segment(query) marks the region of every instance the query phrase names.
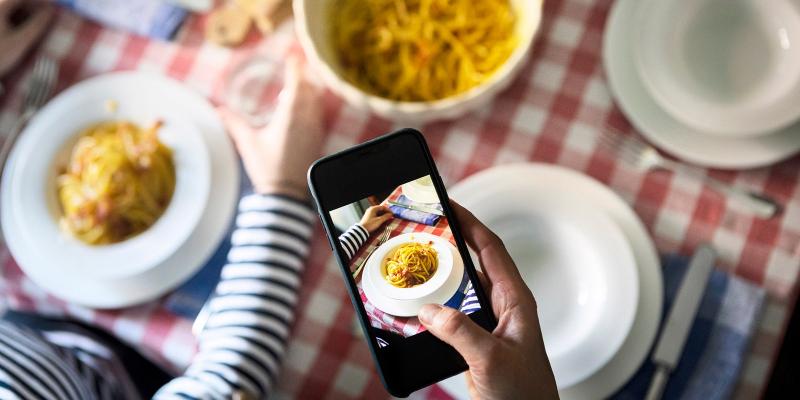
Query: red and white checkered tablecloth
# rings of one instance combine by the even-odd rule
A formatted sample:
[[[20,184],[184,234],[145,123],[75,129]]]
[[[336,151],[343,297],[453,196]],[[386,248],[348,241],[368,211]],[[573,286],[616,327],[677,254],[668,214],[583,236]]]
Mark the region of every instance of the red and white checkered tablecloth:
[[[439,122],[421,126],[447,183],[453,183],[473,173],[498,164],[527,161],[554,163],[587,173],[610,186],[631,203],[652,234],[660,251],[690,253],[699,242],[712,242],[721,254],[724,268],[767,288],[771,295],[737,388],[737,398],[756,398],[768,378],[796,294],[800,252],[800,156],[771,167],[741,173],[717,171],[706,172],[719,179],[765,192],[786,204],[785,212],[777,219],[763,221],[728,210],[725,199],[693,179],[664,172],[641,174],[620,164],[597,149],[598,128],[609,124],[623,131],[631,131],[629,123],[613,103],[604,76],[600,57],[603,29],[612,0],[546,0],[542,25],[530,60],[511,87],[500,95],[491,105],[452,122]],[[204,17],[191,18],[173,42],[154,41],[100,27],[67,12],[60,12],[39,51],[61,60],[60,89],[91,76],[114,70],[141,69],[161,72],[180,80],[219,103],[225,70],[258,51],[280,56],[296,46],[288,26],[264,41],[253,40],[235,51],[205,43],[203,36]],[[293,398],[388,398],[377,377],[364,340],[352,334],[353,310],[321,230],[317,228],[301,298],[300,308],[278,393]],[[101,326],[176,369],[187,365],[194,351],[189,322],[169,314],[159,301],[120,311],[97,311],[66,304],[48,296],[22,275],[15,263],[8,259],[3,264],[3,284],[10,306],[75,317]],[[332,94],[324,94],[326,126],[330,133],[326,151],[334,151],[394,129],[391,122],[357,111]],[[19,114],[23,93],[20,83],[31,70],[30,62],[10,77],[10,92],[0,102],[0,130],[7,131]],[[431,398],[448,398],[436,387],[420,395]]]
[[[451,244],[456,245],[446,217],[438,218],[436,225],[428,225],[398,218],[394,218],[386,225],[372,234],[351,260],[351,268],[352,272],[367,259],[373,248],[377,247],[378,238],[385,229],[390,229],[390,238],[409,232],[419,232],[428,233],[448,240]],[[386,313],[377,308],[367,297],[362,287],[362,279],[365,273],[361,272],[357,278],[357,284],[359,292],[372,326],[378,328],[397,333],[407,337],[421,332],[425,330],[419,321],[417,317],[397,317]],[[402,187],[397,187],[382,204],[386,204],[390,201],[396,201],[402,193]]]

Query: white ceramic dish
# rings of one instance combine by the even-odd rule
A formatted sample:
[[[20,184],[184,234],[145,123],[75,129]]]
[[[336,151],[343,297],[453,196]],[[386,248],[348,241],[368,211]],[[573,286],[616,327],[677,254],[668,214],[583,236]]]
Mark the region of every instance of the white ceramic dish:
[[[406,102],[394,101],[366,93],[342,77],[334,51],[329,43],[331,37],[329,19],[326,14],[334,0],[294,0],[293,5],[297,33],[301,44],[313,68],[318,71],[326,85],[350,104],[364,111],[371,111],[390,119],[400,121],[408,121],[417,124],[436,119],[452,119],[488,103],[493,97],[510,84],[525,62],[540,24],[542,0],[511,0],[518,13],[518,25],[520,41],[518,47],[500,69],[482,84],[464,93],[440,100],[428,102]]]
[[[688,0],[679,2],[658,0],[641,0],[634,18],[635,58],[639,73],[645,86],[663,109],[679,120],[699,131],[728,136],[755,136],[768,134],[800,118],[800,48],[800,10],[789,0]]]
[[[426,176],[407,183],[402,185],[402,190],[403,194],[413,201],[430,204],[435,203],[439,203],[439,199],[430,177]]]
[[[39,112],[23,132],[14,150],[14,172],[6,175],[12,195],[10,204],[18,223],[25,228],[22,234],[31,242],[47,243],[47,251],[60,256],[59,268],[90,279],[106,279],[132,276],[158,264],[176,251],[186,240],[197,225],[206,207],[211,183],[210,161],[206,144],[196,127],[168,106],[168,99],[157,99],[143,96],[133,80],[114,84],[112,91],[108,81],[102,77],[82,82],[65,91],[50,102]],[[63,231],[58,224],[62,214],[56,193],[56,179],[59,170],[67,164],[73,145],[83,129],[100,121],[115,120],[128,120],[144,127],[158,119],[165,121],[158,137],[172,150],[176,176],[175,192],[166,210],[153,226],[136,236],[118,243],[101,246],[87,245]],[[118,103],[118,109],[113,113],[105,110],[104,103],[111,99]]]
[[[800,150],[800,122],[771,134],[752,138],[727,138],[700,132],[673,118],[659,106],[645,88],[636,70],[633,53],[635,33],[633,27],[634,15],[638,2],[634,0],[618,0],[614,4],[606,24],[603,47],[603,61],[610,88],[619,106],[639,132],[656,145],[679,158],[701,166],[726,169],[746,169],[769,165],[789,157]]]
[[[126,72],[105,75],[88,80],[82,91],[90,89],[106,95],[124,96],[134,104],[150,102],[161,106],[161,114],[167,117],[177,115],[191,120],[192,131],[201,136],[210,158],[211,184],[214,188],[209,197],[202,218],[181,246],[162,260],[134,274],[122,277],[84,276],[69,268],[69,264],[86,260],[67,259],[64,254],[55,251],[46,243],[31,237],[28,231],[31,220],[38,218],[51,218],[50,215],[23,215],[27,224],[16,213],[20,209],[13,190],[15,179],[4,179],[0,195],[2,202],[2,228],[12,254],[26,274],[36,283],[54,295],[67,301],[95,308],[117,308],[142,302],[158,296],[179,284],[198,270],[217,247],[233,215],[239,187],[239,171],[235,153],[215,110],[202,97],[175,81],[158,75],[138,72]],[[16,170],[22,166],[17,160],[24,151],[23,142],[11,154],[6,172],[12,178],[22,172]],[[127,260],[104,259],[108,266],[113,267]],[[88,254],[90,258],[99,257],[95,254]],[[90,96],[86,92],[80,96]]]
[[[405,233],[392,238],[377,248],[368,261],[364,271],[364,279],[369,279],[373,287],[387,297],[400,300],[415,300],[429,296],[442,287],[448,280],[453,269],[454,261],[449,242],[435,235],[424,233]],[[396,248],[404,244],[413,242],[425,244],[429,242],[437,253],[437,266],[436,270],[429,280],[419,285],[409,288],[399,288],[392,285],[385,279],[385,261]]]
[[[447,302],[458,291],[464,276],[464,268],[463,261],[459,255],[457,249],[453,246],[447,243],[447,247],[451,254],[453,260],[452,269],[445,282],[436,290],[430,294],[419,298],[411,299],[396,299],[388,296],[373,285],[373,281],[366,276],[362,278],[362,288],[370,302],[378,309],[388,314],[401,317],[410,317],[417,316],[422,306],[432,303],[443,304]]]
[[[660,318],[663,296],[662,278],[658,256],[645,228],[633,211],[619,196],[598,182],[577,172],[560,167],[542,164],[520,164],[492,168],[478,173],[455,185],[450,191],[452,197],[472,210],[494,208],[494,203],[486,203],[487,199],[482,193],[492,193],[496,184],[508,187],[529,188],[549,197],[578,199],[587,205],[587,209],[595,210],[611,219],[621,230],[630,244],[637,267],[639,300],[632,328],[619,349],[598,371],[568,387],[559,387],[561,399],[595,399],[608,397],[627,381],[638,368],[648,353],[656,332]],[[439,383],[447,392],[459,399],[469,398],[466,382],[462,374]]]
[[[525,281],[537,298],[539,316],[547,353],[559,387],[568,387],[584,379],[603,366],[616,352],[625,340],[633,323],[638,301],[638,280],[635,262],[626,238],[614,222],[602,213],[595,213],[586,204],[530,184],[521,186],[517,182],[497,181],[479,188],[468,180],[462,184],[467,192],[477,192],[463,199],[464,205],[501,237],[515,261]]]

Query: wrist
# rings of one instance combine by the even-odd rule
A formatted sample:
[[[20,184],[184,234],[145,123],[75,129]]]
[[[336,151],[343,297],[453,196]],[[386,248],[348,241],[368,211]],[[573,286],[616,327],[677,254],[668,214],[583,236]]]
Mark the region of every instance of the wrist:
[[[254,184],[253,188],[255,193],[264,195],[273,194],[279,194],[289,196],[299,200],[305,201],[309,199],[309,194],[308,187],[304,184],[299,183],[287,180],[280,180],[280,181],[258,184]]]

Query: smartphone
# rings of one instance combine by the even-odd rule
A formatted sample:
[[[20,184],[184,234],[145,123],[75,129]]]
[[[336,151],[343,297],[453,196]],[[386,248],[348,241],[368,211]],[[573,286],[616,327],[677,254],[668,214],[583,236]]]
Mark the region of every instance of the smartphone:
[[[331,246],[340,267],[382,381],[390,394],[400,397],[466,370],[467,364],[454,349],[425,330],[417,317],[422,304],[437,303],[462,311],[486,330],[494,330],[496,322],[449,202],[446,191],[422,134],[414,129],[402,129],[318,160],[309,169],[308,182]]]

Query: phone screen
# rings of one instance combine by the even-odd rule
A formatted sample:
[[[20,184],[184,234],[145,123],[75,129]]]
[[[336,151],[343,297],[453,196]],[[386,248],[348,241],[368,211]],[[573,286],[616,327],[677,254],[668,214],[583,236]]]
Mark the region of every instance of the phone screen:
[[[330,242],[341,268],[360,321],[369,338],[370,348],[384,383],[392,395],[403,397],[418,389],[465,370],[468,365],[454,349],[427,332],[417,316],[425,304],[435,303],[461,311],[487,330],[493,329],[496,323],[486,300],[441,179],[421,133],[411,129],[404,129],[326,157],[316,162],[309,171],[309,183]]]
[[[430,174],[409,181],[391,185],[329,212],[338,235],[338,245],[347,257],[349,270],[355,280],[374,335],[379,347],[383,348],[425,331],[417,316],[423,304],[435,303],[456,309],[468,314],[478,311],[481,307],[459,251],[447,217]]]

